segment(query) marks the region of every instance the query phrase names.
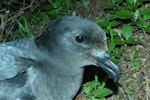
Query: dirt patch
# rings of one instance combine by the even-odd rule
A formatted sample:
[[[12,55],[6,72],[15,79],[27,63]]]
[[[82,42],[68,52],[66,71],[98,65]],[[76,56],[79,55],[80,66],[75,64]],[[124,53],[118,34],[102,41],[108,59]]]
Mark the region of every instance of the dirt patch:
[[[150,51],[150,36],[149,36],[146,34],[140,33],[142,34],[135,34],[135,37],[139,38],[140,37],[142,41],[143,41],[145,45],[143,46],[141,45],[133,46],[127,49],[123,56],[130,55],[136,50],[140,53],[140,54],[139,58],[143,61],[142,62],[140,71],[136,71],[132,62],[129,62],[125,61],[122,59],[120,63],[119,63],[124,72],[120,81],[123,87],[122,88],[124,96],[121,100],[130,100],[129,98],[131,98],[131,100],[146,100],[150,100],[150,80],[149,82],[150,74],[150,55],[149,57]],[[125,92],[127,91],[131,91],[131,94]],[[119,94],[120,96],[120,93]]]

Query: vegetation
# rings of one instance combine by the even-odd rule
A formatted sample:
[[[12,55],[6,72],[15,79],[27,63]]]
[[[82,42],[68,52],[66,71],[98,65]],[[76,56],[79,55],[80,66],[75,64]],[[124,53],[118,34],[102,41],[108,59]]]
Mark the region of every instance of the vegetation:
[[[141,44],[143,44],[142,41],[135,39],[133,33],[135,29],[141,30],[145,33],[150,33],[150,12],[149,8],[147,8],[145,4],[148,1],[144,0],[128,0],[124,1],[120,0],[112,0],[112,2],[106,2],[104,6],[104,8],[107,13],[105,13],[109,16],[107,18],[98,20],[97,23],[106,31],[109,38],[108,40],[109,44],[109,50],[112,54],[112,58],[115,62],[119,62],[120,57],[121,58],[124,51],[125,50],[132,45]],[[136,59],[132,61],[133,62],[137,71],[139,68],[140,63],[142,62]],[[136,56],[138,56],[138,52],[136,50],[135,52]],[[130,56],[130,61],[132,59],[135,57],[131,57]],[[129,59],[125,58],[127,60],[129,60]]]
[[[105,87],[106,83],[106,80],[105,80],[101,83],[99,82],[98,77],[99,76],[95,76],[95,80],[93,81],[88,82],[84,85],[83,92],[84,93],[87,95],[85,96],[91,100],[106,100],[106,98],[105,97],[112,94],[113,92],[113,91]]]

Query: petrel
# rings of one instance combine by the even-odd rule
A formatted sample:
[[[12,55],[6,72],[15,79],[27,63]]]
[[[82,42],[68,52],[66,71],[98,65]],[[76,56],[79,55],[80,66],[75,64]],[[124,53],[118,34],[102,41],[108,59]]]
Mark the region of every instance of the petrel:
[[[72,100],[76,94],[80,87],[82,82],[84,67],[92,65],[96,66],[102,69],[107,73],[108,77],[112,79],[116,83],[120,79],[121,75],[121,71],[119,67],[110,60],[110,56],[108,52],[107,45],[107,39],[104,31],[97,24],[92,21],[85,19],[81,17],[73,16],[65,16],[51,23],[44,31],[40,36],[31,38],[27,38],[14,41],[7,42],[0,45],[0,100]]]

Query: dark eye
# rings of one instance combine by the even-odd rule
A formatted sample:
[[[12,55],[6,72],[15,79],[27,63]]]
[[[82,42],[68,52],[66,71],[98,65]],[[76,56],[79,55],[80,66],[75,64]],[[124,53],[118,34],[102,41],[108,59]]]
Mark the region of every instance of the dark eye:
[[[77,36],[76,37],[76,41],[80,43],[82,43],[84,41],[84,37],[81,35]]]

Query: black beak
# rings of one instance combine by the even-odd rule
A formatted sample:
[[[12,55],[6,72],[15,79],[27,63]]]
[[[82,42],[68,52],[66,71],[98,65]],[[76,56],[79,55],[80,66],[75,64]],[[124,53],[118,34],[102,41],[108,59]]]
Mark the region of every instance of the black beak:
[[[110,54],[107,52],[106,52],[102,55],[97,57],[97,62],[98,66],[102,68],[108,75],[109,78],[114,79],[112,80],[116,83],[118,83],[119,80],[121,76],[121,72],[122,72],[120,68],[121,67],[119,67],[110,60]]]

